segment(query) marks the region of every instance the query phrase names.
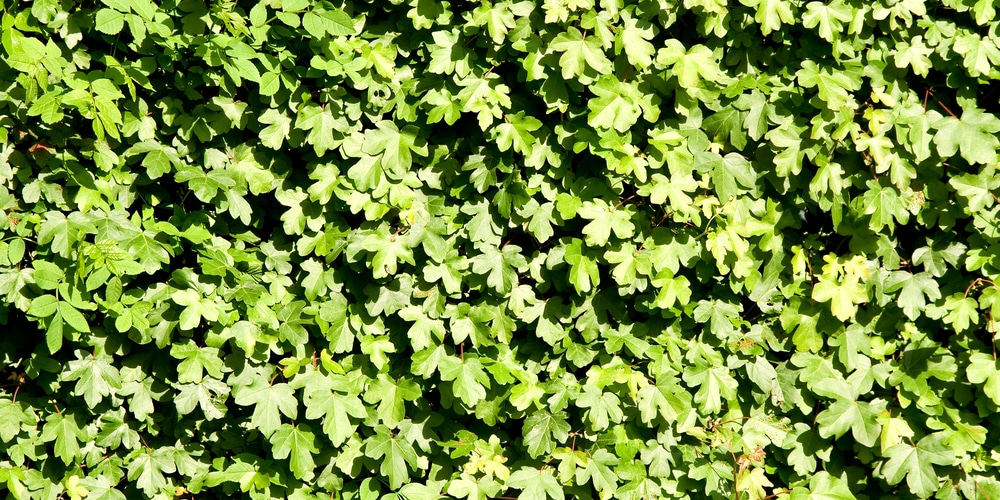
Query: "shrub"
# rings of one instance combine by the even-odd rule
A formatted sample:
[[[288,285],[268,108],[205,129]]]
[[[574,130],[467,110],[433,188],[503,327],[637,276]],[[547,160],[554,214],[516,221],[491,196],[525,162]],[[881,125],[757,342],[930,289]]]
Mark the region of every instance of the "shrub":
[[[461,498],[1000,498],[997,465],[1000,372],[995,345],[1000,273],[998,95],[1000,27],[992,1],[641,0],[449,1],[166,0],[4,0],[0,46],[0,274],[3,386],[0,390],[0,485],[12,498],[437,498],[443,494]]]

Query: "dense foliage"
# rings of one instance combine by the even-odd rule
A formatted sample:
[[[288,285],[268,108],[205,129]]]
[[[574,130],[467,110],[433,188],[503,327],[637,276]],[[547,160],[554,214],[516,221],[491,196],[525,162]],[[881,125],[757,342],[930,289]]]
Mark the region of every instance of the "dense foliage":
[[[3,0],[0,70],[0,324],[0,490],[17,499],[229,498],[552,498],[1000,498],[1000,370],[994,345],[999,304],[1000,23],[992,0],[658,0],[308,1]]]

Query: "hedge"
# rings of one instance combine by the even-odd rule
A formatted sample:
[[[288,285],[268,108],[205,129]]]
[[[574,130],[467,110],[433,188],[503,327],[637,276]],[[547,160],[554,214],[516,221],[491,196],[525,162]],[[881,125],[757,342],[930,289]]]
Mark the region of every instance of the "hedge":
[[[1000,498],[1000,367],[996,352],[1000,265],[1000,22],[993,0],[481,0],[213,0],[1,0],[0,78],[0,493],[16,499],[249,498],[437,499],[692,498],[731,499]]]

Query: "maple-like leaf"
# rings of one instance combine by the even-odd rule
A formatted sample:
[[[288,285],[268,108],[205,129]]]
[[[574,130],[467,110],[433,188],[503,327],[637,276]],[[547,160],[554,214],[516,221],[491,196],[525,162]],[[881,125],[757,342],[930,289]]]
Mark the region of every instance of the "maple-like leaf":
[[[968,209],[970,213],[979,213],[993,206],[996,199],[993,191],[1000,187],[1000,178],[995,174],[995,170],[992,166],[984,169],[976,175],[970,174],[965,174],[953,177],[948,181],[959,195],[967,200]]]
[[[615,236],[622,239],[627,239],[632,236],[635,226],[631,220],[631,214],[626,210],[620,210],[616,207],[611,206],[600,200],[596,202],[586,201],[577,212],[581,217],[591,221],[583,228],[583,233],[586,237],[587,246],[603,246],[608,243],[611,233],[614,232]]]
[[[115,394],[122,388],[120,372],[112,363],[113,358],[105,353],[88,354],[83,351],[76,351],[77,359],[69,361],[68,366],[69,370],[66,376],[67,381],[76,380],[75,390],[77,394],[83,395],[85,400],[90,407],[94,408],[106,397]]]
[[[550,50],[561,53],[559,61],[562,77],[567,80],[584,75],[589,72],[604,74],[610,71],[611,65],[599,41],[596,37],[585,38],[581,32],[573,27],[569,27],[566,31],[559,34],[553,39],[549,46]]]
[[[403,436],[394,434],[389,428],[383,425],[379,425],[375,427],[376,434],[368,438],[365,445],[365,454],[374,459],[378,459],[381,463],[379,470],[389,481],[390,487],[394,490],[398,489],[403,483],[407,482],[410,476],[410,470],[418,471],[418,456],[410,441]]]
[[[821,437],[840,437],[850,429],[855,440],[865,446],[874,446],[881,433],[881,426],[878,421],[877,416],[886,402],[882,401],[875,404],[863,401],[856,401],[848,397],[844,397],[839,399],[818,415],[816,419]]]
[[[826,471],[820,471],[810,477],[808,487],[797,487],[792,490],[790,496],[791,500],[853,500],[856,498],[847,482],[840,478],[832,475]]]
[[[280,459],[289,458],[289,466],[295,478],[305,481],[313,480],[315,463],[313,456],[320,453],[316,445],[316,438],[307,424],[292,425],[283,423],[271,436],[269,440],[272,445],[272,451],[275,458]]]
[[[853,318],[857,311],[857,305],[868,301],[868,296],[863,285],[856,279],[849,279],[839,282],[821,277],[814,287],[812,296],[816,301],[829,302],[834,315],[843,322]]]
[[[292,119],[282,112],[275,109],[269,109],[258,117],[258,121],[262,124],[268,125],[260,130],[260,139],[262,144],[272,149],[276,150],[280,149],[291,129],[292,123]]]
[[[266,436],[273,434],[281,425],[281,413],[293,420],[298,416],[298,401],[294,395],[292,388],[286,383],[270,383],[263,377],[254,377],[249,385],[237,386],[233,391],[234,399],[237,404],[243,406],[254,406],[250,424]]]
[[[664,47],[659,49],[656,59],[657,63],[662,65],[671,66],[673,75],[676,76],[681,87],[688,89],[703,87],[702,82],[717,83],[724,83],[729,79],[721,70],[712,50],[705,46],[700,44],[687,48],[679,41],[675,39],[668,39]]]
[[[47,442],[53,442],[54,456],[58,457],[67,466],[74,464],[81,455],[80,443],[86,443],[89,438],[86,433],[77,414],[66,412],[66,414],[54,413],[49,414],[42,429],[41,438]]]
[[[164,473],[170,474],[176,472],[176,464],[172,455],[173,449],[169,447],[160,447],[154,450],[146,448],[140,448],[130,455],[127,478],[132,481],[148,496],[151,496],[168,485]]]
[[[953,117],[943,117],[934,124],[938,130],[933,139],[937,147],[938,154],[945,158],[951,157],[959,152],[964,159],[971,163],[980,163],[987,164],[995,161],[1000,143],[997,134],[1000,130],[1000,119],[979,109],[969,109],[964,111],[960,119]]]
[[[945,443],[947,436],[943,431],[925,436],[915,444],[905,443],[894,446],[887,451],[888,460],[882,465],[882,472],[890,484],[898,484],[905,478],[909,490],[914,494],[921,497],[928,497],[938,490],[940,481],[933,465],[953,465],[956,458],[954,450]]]
[[[563,500],[565,497],[563,487],[558,480],[553,475],[537,469],[528,467],[523,467],[512,473],[507,482],[508,485],[522,490],[521,495],[517,498],[523,498],[526,500],[544,500],[548,498],[555,500]]]
[[[543,410],[539,410],[534,412],[526,418],[523,428],[523,436],[528,453],[534,458],[550,453],[556,448],[557,444],[564,442],[568,437],[571,429],[565,412],[559,411],[553,413]]]
[[[219,349],[212,347],[200,347],[190,340],[186,343],[173,345],[170,350],[170,355],[182,360],[178,366],[178,381],[184,383],[198,383],[202,378],[204,372],[217,379],[223,378],[224,363],[220,356]]]
[[[747,493],[752,500],[761,500],[768,497],[765,488],[773,486],[773,484],[767,477],[763,468],[759,467],[755,467],[748,471],[738,477],[736,489]]]
[[[634,84],[624,83],[609,75],[605,75],[589,88],[597,97],[588,101],[590,112],[588,116],[588,122],[591,126],[601,129],[613,129],[623,133],[628,131],[637,121],[642,112],[638,102],[640,94]]]
[[[772,32],[781,29],[782,24],[794,24],[795,20],[795,14],[792,10],[792,2],[785,0],[740,0],[741,4],[752,8],[756,11],[754,18],[761,26],[761,34],[766,35]]]
[[[922,36],[917,35],[908,41],[901,41],[895,48],[894,59],[894,63],[897,68],[911,67],[916,74],[926,77],[929,71],[932,67],[932,62],[929,56],[933,53],[933,49],[925,44]]]
[[[651,66],[655,53],[655,47],[650,41],[655,37],[657,30],[654,25],[641,18],[632,17],[628,11],[622,11],[623,26],[616,36],[615,41],[615,49],[617,53],[625,52],[626,56],[631,64],[641,69]]]
[[[478,359],[469,357],[463,360],[459,360],[453,357],[445,357],[441,363],[439,369],[443,380],[452,382],[454,394],[460,398],[467,406],[473,407],[480,401],[487,397],[487,390],[491,385],[491,380]]]

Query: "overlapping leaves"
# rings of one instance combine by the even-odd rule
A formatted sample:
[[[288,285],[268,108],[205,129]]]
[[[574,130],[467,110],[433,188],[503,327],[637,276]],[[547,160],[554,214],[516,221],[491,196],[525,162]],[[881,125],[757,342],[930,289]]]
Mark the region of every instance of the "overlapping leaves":
[[[144,0],[106,0],[95,4],[14,3],[1,9],[0,112],[0,321],[10,333],[0,338],[0,485],[14,497],[120,498],[201,495],[310,498],[346,497],[721,498],[996,497],[993,408],[1000,403],[1000,370],[993,345],[1000,304],[997,204],[996,12],[989,2],[833,2],[772,0],[621,3],[574,0],[368,4],[301,0],[156,3]]]

